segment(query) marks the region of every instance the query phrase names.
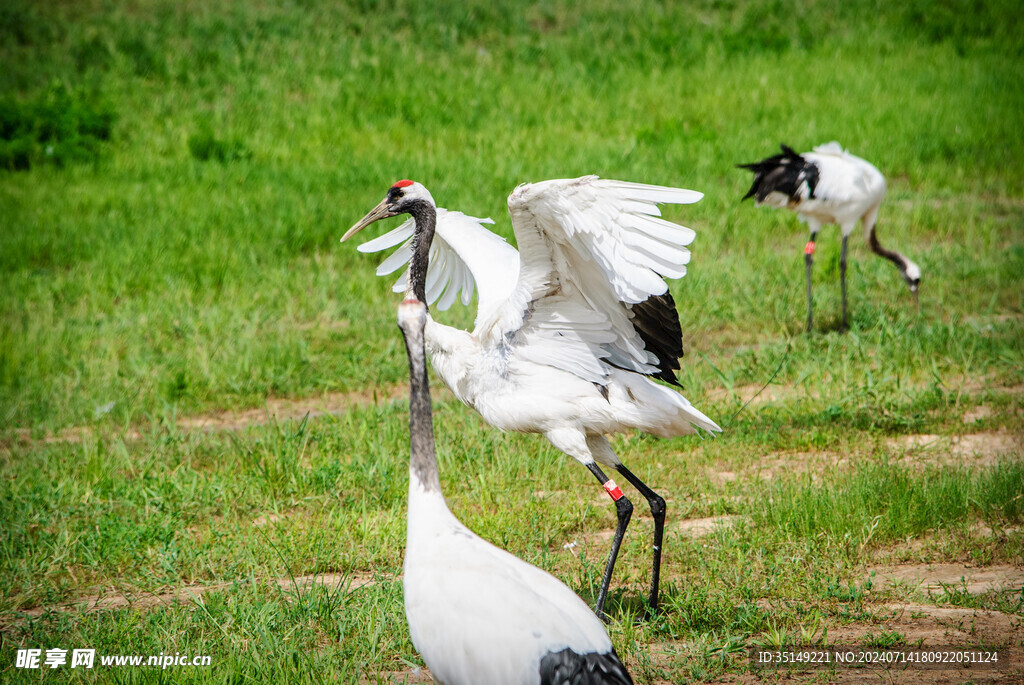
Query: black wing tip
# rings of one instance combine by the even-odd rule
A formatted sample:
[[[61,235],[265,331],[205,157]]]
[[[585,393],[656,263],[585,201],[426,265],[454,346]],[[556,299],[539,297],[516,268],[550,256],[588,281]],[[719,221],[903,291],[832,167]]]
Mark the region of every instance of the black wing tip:
[[[796,192],[802,178],[806,178],[812,198],[817,181],[817,171],[813,164],[785,143],[780,143],[781,153],[766,158],[758,162],[737,165],[737,167],[752,171],[755,175],[750,190],[741,198],[740,202],[754,196],[758,202],[763,201],[771,192],[783,192],[796,200]]]
[[[647,300],[631,305],[630,310],[633,316],[633,326],[643,341],[646,350],[654,354],[657,359],[657,371],[646,375],[663,380],[675,386],[682,387],[674,373],[680,366],[678,359],[684,355],[681,326],[677,309],[670,290],[662,294],[650,296]]]
[[[653,377],[664,381],[676,387],[682,388],[683,387],[674,373],[670,371],[665,370]]]
[[[541,685],[633,685],[633,680],[613,648],[609,652],[603,653],[592,652],[581,655],[568,647],[558,652],[549,652],[541,659],[540,668]]]
[[[740,202],[755,196],[759,178],[762,162],[758,162],[754,163],[744,163],[735,165],[736,168],[748,170],[755,174],[754,181],[751,187],[745,195],[741,198]]]
[[[796,152],[794,149],[784,143],[780,143],[781,154],[776,154],[765,158],[757,162],[736,164],[736,167],[749,170],[755,172],[764,171],[792,158],[795,161],[805,161],[801,154]]]
[[[803,157],[792,148],[788,146],[784,143],[780,143],[780,148],[785,156],[791,156],[803,159],[801,158]]]

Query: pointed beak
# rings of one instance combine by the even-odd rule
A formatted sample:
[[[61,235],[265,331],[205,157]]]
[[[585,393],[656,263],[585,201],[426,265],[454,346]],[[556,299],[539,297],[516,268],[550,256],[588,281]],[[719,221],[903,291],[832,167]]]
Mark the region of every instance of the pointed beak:
[[[357,233],[376,221],[397,215],[388,208],[387,199],[385,199],[348,230],[341,239],[341,242],[345,242]]]
[[[918,313],[920,313],[919,291],[916,287],[912,290],[916,308]]]

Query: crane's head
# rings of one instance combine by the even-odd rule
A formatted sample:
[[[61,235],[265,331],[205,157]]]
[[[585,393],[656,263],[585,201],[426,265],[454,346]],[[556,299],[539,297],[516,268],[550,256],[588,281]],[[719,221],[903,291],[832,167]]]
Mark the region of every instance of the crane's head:
[[[903,277],[909,288],[913,294],[916,306],[920,309],[919,296],[919,287],[921,279],[921,269],[917,264],[905,258],[905,266],[901,271]]]
[[[907,259],[905,268],[903,271],[903,276],[908,286],[912,292],[917,293],[921,279],[921,269],[917,264]]]
[[[379,220],[405,213],[415,214],[418,208],[435,207],[434,201],[429,192],[422,184],[408,180],[401,180],[392,185],[383,201],[379,204],[358,222],[349,229],[340,241],[344,242],[369,225]]]

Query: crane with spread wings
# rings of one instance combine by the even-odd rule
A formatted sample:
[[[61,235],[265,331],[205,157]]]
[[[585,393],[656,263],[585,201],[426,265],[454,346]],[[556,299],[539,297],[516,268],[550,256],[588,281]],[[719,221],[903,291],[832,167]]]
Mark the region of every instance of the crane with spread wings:
[[[690,204],[703,197],[696,191],[587,177],[520,185],[507,200],[518,250],[482,225],[488,221],[438,208],[424,185],[404,179],[391,186],[384,200],[346,233],[343,242],[376,221],[405,213],[412,218],[386,234],[359,247],[371,253],[399,246],[376,270],[384,276],[409,265],[395,283],[395,291],[411,291],[419,300],[445,310],[459,298],[468,306],[476,289],[479,309],[471,333],[438,323],[427,314],[425,342],[434,370],[459,400],[476,410],[487,423],[502,430],[541,433],[556,447],[589,468],[615,503],[618,522],[595,608],[602,617],[613,568],[634,507],[601,467],[613,468],[648,500],[654,521],[652,577],[648,608],[657,608],[666,501],[621,463],[605,435],[636,430],[663,437],[722,430],[682,395],[652,378],[676,385],[682,346],[680,320],[665,278],[681,278],[686,272],[694,230],[662,219],[658,204]]]

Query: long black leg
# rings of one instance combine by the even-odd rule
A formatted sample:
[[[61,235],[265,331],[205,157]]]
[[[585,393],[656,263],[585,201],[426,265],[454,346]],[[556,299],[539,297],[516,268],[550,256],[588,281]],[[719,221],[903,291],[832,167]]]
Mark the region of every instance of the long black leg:
[[[807,290],[808,311],[807,324],[807,332],[810,333],[812,329],[813,310],[812,289],[812,273],[813,255],[815,247],[815,238],[816,234],[812,232],[809,241],[805,247],[805,257]]]
[[[842,238],[840,260],[839,264],[840,268],[842,303],[842,327],[844,330],[848,328],[847,311],[847,297],[846,282],[847,256],[848,236],[844,234]]]
[[[618,521],[607,563],[596,603],[595,612],[600,619],[606,620],[604,608],[614,567],[624,534],[632,515],[633,506],[616,484],[603,473],[596,463],[592,462],[586,465],[612,498],[616,506],[616,512]]]
[[[660,570],[666,513],[666,504],[664,499],[650,488],[623,465],[616,466],[617,471],[645,497],[649,504],[654,522],[654,532],[651,588],[648,600],[649,613],[657,614],[659,594]]]

